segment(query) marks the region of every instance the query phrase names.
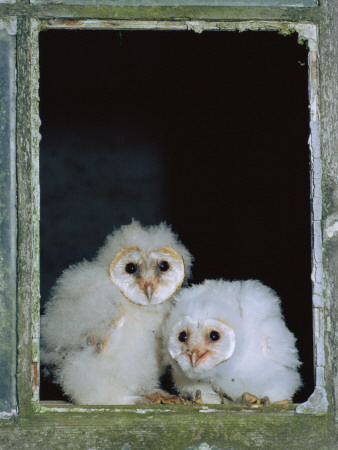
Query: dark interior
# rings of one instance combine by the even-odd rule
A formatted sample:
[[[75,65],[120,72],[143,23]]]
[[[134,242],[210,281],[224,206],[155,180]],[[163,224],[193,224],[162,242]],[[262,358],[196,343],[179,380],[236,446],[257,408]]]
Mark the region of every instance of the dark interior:
[[[294,397],[296,402],[305,401],[314,389],[313,366],[311,286],[311,231],[309,158],[308,137],[307,48],[297,43],[297,35],[285,37],[273,32],[225,32],[125,31],[45,31],[40,34],[41,98],[41,285],[42,307],[55,280],[69,264],[93,257],[107,234],[134,218],[146,225],[167,221],[195,257],[193,282],[198,283],[207,278],[243,279],[257,278],[276,290],[281,298],[287,325],[296,336],[302,365],[303,389]],[[57,399],[62,397],[56,386],[42,378],[41,399]]]

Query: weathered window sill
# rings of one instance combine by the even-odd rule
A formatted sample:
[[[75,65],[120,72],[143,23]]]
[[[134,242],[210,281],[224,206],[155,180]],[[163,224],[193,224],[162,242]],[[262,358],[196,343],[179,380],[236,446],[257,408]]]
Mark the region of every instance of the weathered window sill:
[[[266,406],[260,405],[256,405],[250,406],[243,404],[236,403],[232,404],[216,405],[97,405],[77,405],[61,401],[40,401],[40,413],[52,412],[70,412],[97,413],[101,412],[112,413],[153,414],[153,413],[160,414],[176,413],[183,414],[216,414],[220,415],[231,414],[249,414],[251,413],[268,414],[272,413],[277,414],[293,414],[298,404],[291,403],[283,405],[279,404],[274,405],[272,404]]]

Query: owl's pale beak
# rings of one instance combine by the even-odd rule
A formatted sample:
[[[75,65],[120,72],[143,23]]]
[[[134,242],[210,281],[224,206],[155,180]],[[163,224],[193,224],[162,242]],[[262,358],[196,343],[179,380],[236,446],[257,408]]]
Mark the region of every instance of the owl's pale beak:
[[[149,282],[145,282],[144,284],[144,288],[143,289],[146,296],[149,302],[151,302],[152,297],[154,293],[154,287],[153,283]]]
[[[201,349],[203,350],[198,349],[194,349],[189,353],[188,354],[192,367],[196,367],[196,366],[204,356],[208,353],[209,353],[209,350],[207,350]]]
[[[195,352],[193,352],[190,357],[192,367],[195,367],[199,358],[197,353]]]

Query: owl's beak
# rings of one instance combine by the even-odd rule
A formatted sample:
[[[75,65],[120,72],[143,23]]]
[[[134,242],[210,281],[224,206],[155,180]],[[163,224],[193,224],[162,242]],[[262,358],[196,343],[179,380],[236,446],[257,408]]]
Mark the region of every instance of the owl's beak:
[[[152,297],[154,293],[154,287],[153,283],[149,282],[145,282],[144,284],[144,288],[143,289],[146,296],[149,302],[151,302]]]
[[[188,354],[192,367],[196,367],[196,366],[204,356],[208,353],[209,353],[209,350],[195,348],[189,353]]]

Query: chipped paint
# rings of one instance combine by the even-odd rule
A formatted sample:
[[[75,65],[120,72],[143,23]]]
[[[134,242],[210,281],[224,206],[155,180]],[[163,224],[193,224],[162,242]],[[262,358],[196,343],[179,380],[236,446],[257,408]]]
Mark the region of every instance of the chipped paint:
[[[312,252],[312,272],[311,276],[313,284],[313,323],[315,379],[316,385],[314,391],[308,400],[296,408],[296,413],[321,415],[327,412],[328,405],[327,394],[325,388],[325,356],[324,333],[325,328],[324,313],[323,280],[323,268],[322,263],[323,259],[322,232],[321,228],[322,218],[322,193],[321,189],[322,173],[322,168],[319,133],[319,121],[318,96],[319,83],[318,76],[318,47],[317,26],[310,24],[298,24],[294,27],[298,33],[300,42],[306,41],[309,49],[308,59],[309,75],[309,97],[310,119],[310,128],[309,145],[312,165],[311,180],[312,215],[312,237],[313,241]]]
[[[328,405],[327,395],[324,387],[319,387],[317,385],[314,392],[306,402],[300,405],[296,409],[296,413],[307,414],[313,414],[317,416],[323,415],[327,413]]]
[[[94,412],[124,413],[134,413],[143,415],[143,414],[151,413],[149,414],[157,413],[160,409],[146,408],[138,408],[134,409],[132,406],[128,405],[124,408],[117,408],[113,406],[102,407],[88,406],[79,406],[65,402],[63,404],[64,406],[60,405],[60,402],[47,401],[49,402],[41,402],[39,411],[40,413],[57,412],[69,412],[73,413]],[[169,409],[164,409],[160,408],[161,413],[172,413],[173,411]]]
[[[17,33],[17,20],[15,19],[2,19],[4,18],[0,19],[0,30],[6,30],[7,34],[10,35],[16,35]]]
[[[338,221],[337,217],[329,217],[326,221],[326,223],[325,234],[328,239],[330,239],[337,234],[338,230]]]
[[[219,447],[217,447],[213,445],[210,446],[207,442],[203,442],[195,446],[191,446],[186,449],[187,450],[219,450]]]
[[[200,22],[196,21],[192,22],[186,22],[187,28],[189,30],[191,30],[198,34],[201,34],[205,29],[205,25]]]
[[[250,20],[244,21],[232,21],[178,20],[173,21],[165,20],[110,20],[88,19],[50,19],[44,22],[43,27],[50,29],[101,29],[124,30],[178,30],[187,31],[191,30],[199,34],[205,31],[237,31],[241,32],[248,31],[276,31],[284,35],[288,35],[294,33],[298,33],[298,41],[302,43],[306,42],[310,51],[316,52],[318,47],[317,42],[317,30],[316,26],[312,24],[294,23],[279,21],[254,21]]]
[[[18,414],[18,410],[16,409],[11,410],[13,411],[7,412],[0,412],[0,420],[3,419],[11,419]]]
[[[33,361],[32,368],[32,391],[34,394],[36,390],[39,389],[39,368],[38,361]]]
[[[298,23],[294,24],[289,24],[289,29],[292,30],[298,34],[298,42],[301,43],[307,42],[306,43],[310,52],[318,52],[318,30],[316,25],[307,23]]]
[[[320,152],[318,116],[317,100],[318,90],[317,72],[313,67],[314,62],[317,62],[317,58],[310,52],[309,59],[313,61],[309,61],[310,82],[315,77],[312,90],[310,84],[310,116],[311,114],[309,144],[312,167],[311,178],[312,219],[312,237],[313,241],[312,248],[312,272],[311,277],[313,284],[313,307],[324,307],[323,292],[323,279],[322,252],[322,232],[321,228],[322,218],[322,190],[321,186],[322,174],[322,165]]]

